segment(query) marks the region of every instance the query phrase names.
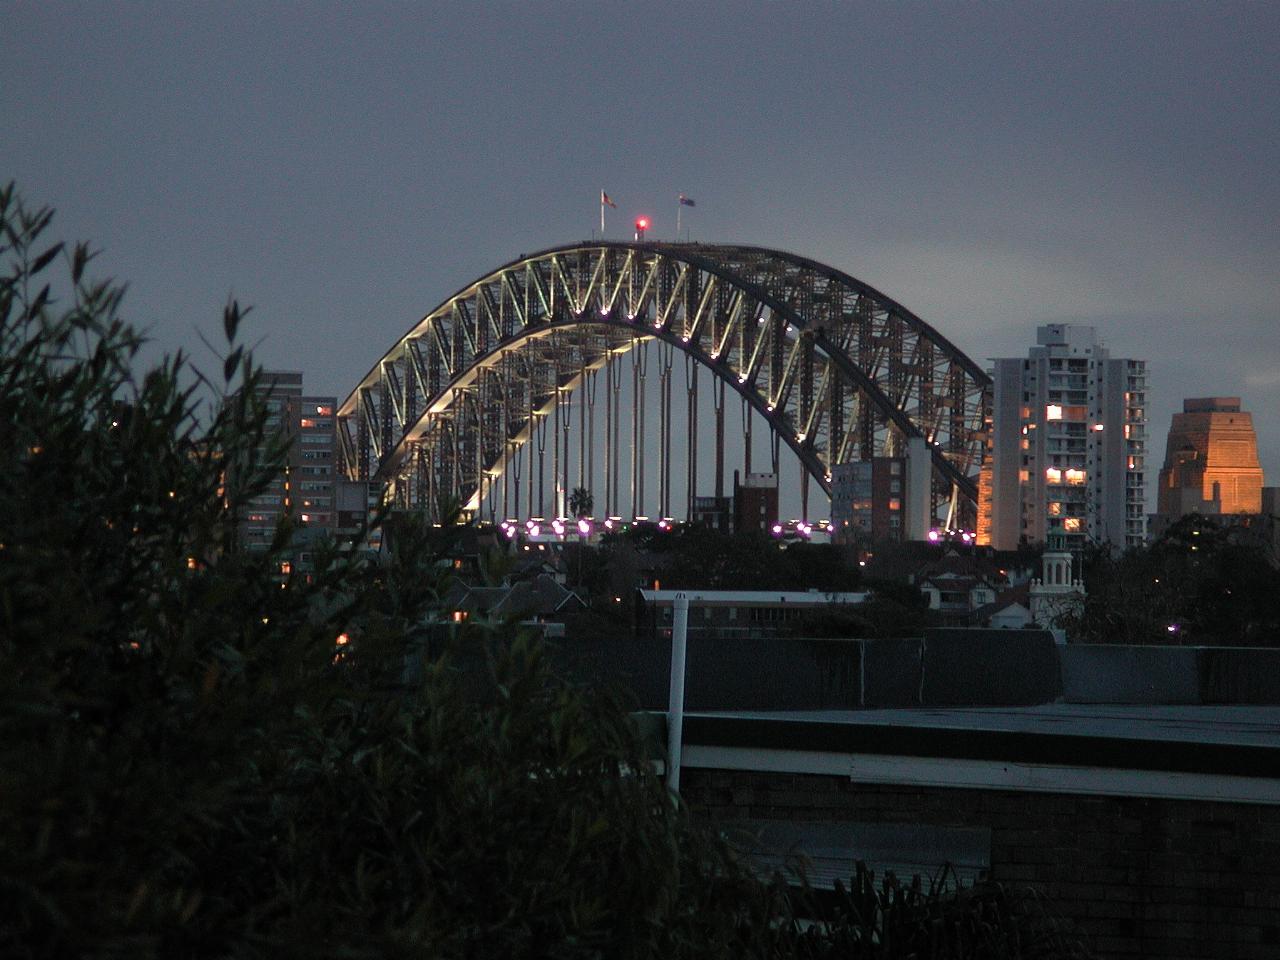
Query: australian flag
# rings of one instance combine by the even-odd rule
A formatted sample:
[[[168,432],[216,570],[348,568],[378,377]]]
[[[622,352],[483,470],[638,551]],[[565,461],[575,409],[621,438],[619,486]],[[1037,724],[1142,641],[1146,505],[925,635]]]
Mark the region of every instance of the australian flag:
[[[694,200],[681,193],[678,198],[679,204],[684,206],[695,207],[696,205]]]

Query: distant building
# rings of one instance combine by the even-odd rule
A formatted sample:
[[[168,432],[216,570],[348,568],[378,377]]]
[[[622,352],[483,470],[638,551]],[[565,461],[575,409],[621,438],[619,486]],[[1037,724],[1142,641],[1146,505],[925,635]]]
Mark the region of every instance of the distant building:
[[[980,540],[1001,549],[1015,549],[1020,541],[1042,543],[1059,534],[1068,552],[1077,552],[1088,539],[1124,548],[1142,545],[1146,534],[1145,487],[1146,372],[1144,360],[1112,359],[1093,327],[1053,323],[1037,329],[1037,343],[1025,358],[995,359],[989,500],[984,495],[981,506],[990,513],[979,521]]]
[[[933,524],[931,495],[932,463],[927,445],[923,438],[913,438],[907,442],[906,456],[876,457],[869,460],[837,464],[832,467],[831,492],[831,514],[833,542],[925,540]]]
[[[1238,396],[1184,399],[1183,412],[1174,414],[1168,435],[1164,463],[1159,475],[1156,513],[1152,518],[1153,535],[1161,532],[1181,517],[1191,513],[1206,515],[1255,515],[1262,512],[1263,472],[1260,465],[1251,414],[1243,411]]]
[[[714,496],[694,496],[693,501],[692,522],[725,533],[730,532],[731,521],[733,516],[733,501],[730,497]]]
[[[670,637],[673,623],[673,607],[676,597],[682,593],[688,597],[690,609],[687,625],[689,637],[712,637],[724,639],[754,639],[783,635],[791,631],[794,622],[809,614],[843,610],[866,601],[871,594],[864,592],[823,593],[817,590],[799,591],[775,590],[684,590],[643,589],[638,591],[639,606],[638,631],[660,637]]]
[[[909,582],[916,586],[927,599],[929,608],[939,612],[953,621],[968,621],[973,612],[995,601],[999,593],[1011,584],[1005,570],[1000,570],[990,558],[948,551],[944,556],[926,563],[909,576]]]
[[[1042,556],[1042,577],[1032,581],[1029,592],[1031,618],[1035,624],[1051,631],[1058,642],[1066,642],[1065,627],[1084,612],[1085,590],[1083,582],[1072,574],[1073,556],[1055,543]]]
[[[740,482],[739,473],[735,469],[734,476],[734,532],[750,530],[767,532],[778,522],[779,514],[778,474],[770,473],[748,473]]]
[[[241,511],[237,525],[241,544],[249,550],[265,550],[272,543],[279,523],[291,512],[292,498],[290,471],[287,465],[285,471],[273,478],[269,485],[250,501]],[[267,371],[263,373],[257,392],[265,401],[267,411],[265,428],[269,436],[277,437],[282,435],[292,443],[296,436],[302,392],[302,374],[298,372]]]
[[[294,528],[291,565],[306,570],[311,558],[310,546],[324,536],[338,536],[341,529],[356,533],[367,515],[373,495],[367,483],[349,484],[336,478],[335,396],[306,396],[303,392],[303,374],[295,371],[264,371],[257,393],[266,400],[268,433],[286,438],[291,443],[283,471],[242,510],[237,525],[241,542],[248,550],[265,550],[272,544],[279,523],[288,516]],[[339,493],[342,483],[348,488]]]

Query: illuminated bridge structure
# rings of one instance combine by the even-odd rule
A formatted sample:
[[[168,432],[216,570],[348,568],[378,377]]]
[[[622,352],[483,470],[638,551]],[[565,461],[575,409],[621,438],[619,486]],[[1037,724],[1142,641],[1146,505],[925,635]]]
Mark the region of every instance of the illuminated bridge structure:
[[[754,423],[768,427],[771,463],[753,469],[778,471],[780,447],[790,448],[800,464],[804,512],[811,478],[829,496],[833,465],[878,456],[903,456],[910,438],[924,438],[932,461],[934,515],[973,524],[989,421],[990,380],[978,365],[912,312],[852,276],[822,263],[771,249],[717,244],[593,241],[521,256],[462,288],[410,328],[361,380],[337,411],[342,468],[351,479],[378,479],[395,504],[434,511],[443,499],[456,498],[470,515],[483,519],[568,515],[569,491],[579,486],[591,492],[596,515],[692,516],[698,477],[699,445],[712,448],[715,495],[723,496],[726,443],[725,390],[740,397],[742,441],[729,444],[750,474]],[[673,417],[674,388],[682,417]],[[699,400],[700,373],[708,386]]]

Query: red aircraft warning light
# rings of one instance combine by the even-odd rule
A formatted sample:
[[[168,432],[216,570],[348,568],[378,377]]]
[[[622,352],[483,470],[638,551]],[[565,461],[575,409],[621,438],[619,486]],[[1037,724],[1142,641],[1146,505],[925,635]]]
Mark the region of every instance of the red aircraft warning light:
[[[643,242],[645,233],[650,225],[649,218],[641,216],[636,218],[635,225],[635,239]]]

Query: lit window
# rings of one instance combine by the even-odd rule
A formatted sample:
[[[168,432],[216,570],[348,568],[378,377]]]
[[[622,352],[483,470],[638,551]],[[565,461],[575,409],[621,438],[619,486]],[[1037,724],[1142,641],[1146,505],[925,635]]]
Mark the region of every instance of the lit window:
[[[1046,419],[1052,421],[1061,420],[1063,417],[1063,406],[1055,404],[1049,404],[1046,409]]]
[[[1048,467],[1045,472],[1046,480],[1051,483],[1060,483],[1062,479],[1062,473],[1060,469],[1052,467]]]
[[[1069,517],[1064,519],[1063,524],[1063,528],[1064,532],[1080,532],[1082,528],[1081,525],[1081,518]]]
[[[899,498],[891,498],[888,503],[888,509],[891,511],[897,511],[901,509],[901,503]]]
[[[1050,516],[1057,516],[1061,515],[1062,509],[1062,503],[1057,501],[1048,503],[1048,512]]]
[[[1019,483],[1026,483],[1030,482],[1030,471],[1026,469],[1019,469]]]
[[[1092,429],[1096,432],[1100,432],[1104,430],[1104,424],[1098,423],[1093,425]]]
[[[1080,485],[1085,484],[1086,478],[1086,471],[1079,469],[1067,469],[1065,475],[1067,484]]]

